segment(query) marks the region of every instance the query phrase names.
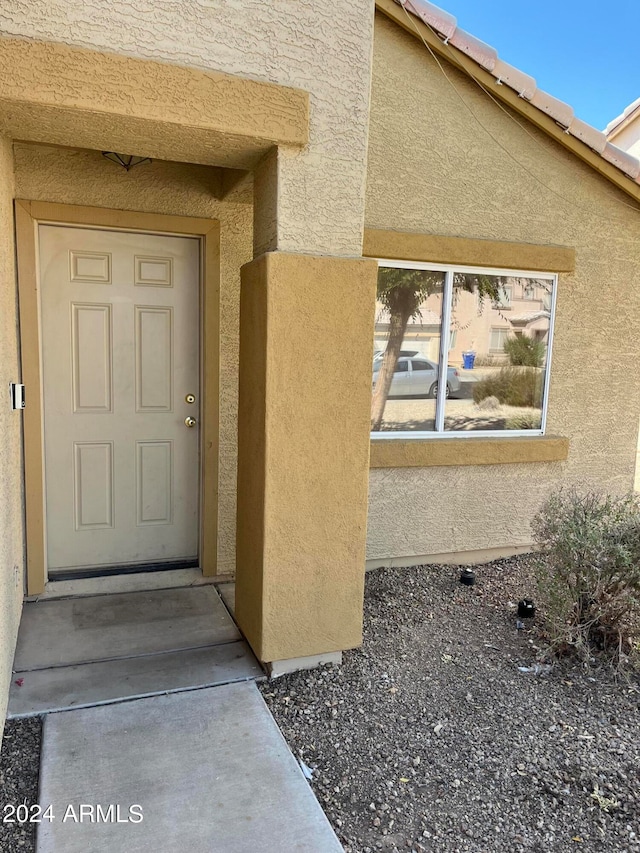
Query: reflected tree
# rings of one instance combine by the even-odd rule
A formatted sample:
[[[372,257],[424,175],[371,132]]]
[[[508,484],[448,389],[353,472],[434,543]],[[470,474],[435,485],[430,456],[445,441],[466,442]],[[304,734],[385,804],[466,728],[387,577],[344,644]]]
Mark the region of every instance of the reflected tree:
[[[373,394],[371,413],[371,429],[378,432],[381,428],[386,404],[409,319],[419,316],[420,305],[432,294],[442,293],[444,274],[438,271],[380,267],[378,275],[377,298],[389,315],[389,329],[388,338]],[[504,291],[505,277],[463,273],[455,273],[453,299],[454,307],[459,291],[476,292],[479,297],[480,311],[486,298],[495,307],[499,307]]]
[[[389,330],[387,343],[372,398],[371,427],[373,431],[380,431],[386,403],[408,323],[411,318],[418,316],[421,304],[431,295],[438,292],[442,294],[443,273],[434,271],[380,267],[378,275],[377,298],[389,315]]]

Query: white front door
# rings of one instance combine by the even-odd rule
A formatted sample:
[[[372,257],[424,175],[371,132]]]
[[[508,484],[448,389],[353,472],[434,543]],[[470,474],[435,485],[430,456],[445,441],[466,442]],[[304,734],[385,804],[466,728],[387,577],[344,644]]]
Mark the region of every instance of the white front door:
[[[195,238],[114,231],[43,224],[39,228],[39,261],[41,298],[47,556],[49,571],[195,560],[198,552],[199,478],[199,241]],[[195,425],[188,427],[184,419],[193,419]]]

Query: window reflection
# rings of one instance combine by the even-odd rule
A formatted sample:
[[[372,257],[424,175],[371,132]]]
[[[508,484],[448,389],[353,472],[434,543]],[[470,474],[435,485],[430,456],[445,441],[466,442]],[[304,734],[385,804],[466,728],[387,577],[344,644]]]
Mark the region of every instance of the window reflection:
[[[450,323],[444,345],[447,352],[447,384],[443,413],[436,413],[445,290],[445,271],[379,266],[372,380],[372,432],[422,433],[466,431],[541,430],[550,336],[553,279],[453,271],[448,289]]]
[[[432,432],[435,428],[444,281],[444,273],[437,271],[390,268],[380,267],[378,279],[378,296],[374,336],[372,431],[409,431]]]
[[[463,392],[459,400],[447,400],[445,408],[444,431],[479,430],[537,430],[541,429],[544,384],[549,338],[552,281],[544,279],[454,273],[451,315],[451,331],[456,333],[456,345],[449,350],[449,363],[460,363]]]

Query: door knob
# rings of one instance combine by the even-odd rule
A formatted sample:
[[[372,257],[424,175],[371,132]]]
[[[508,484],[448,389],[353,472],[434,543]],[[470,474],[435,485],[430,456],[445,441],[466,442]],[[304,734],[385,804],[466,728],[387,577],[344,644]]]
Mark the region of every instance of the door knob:
[[[194,418],[190,416],[185,418],[184,422],[187,427],[191,428],[195,426],[197,422],[195,418]]]

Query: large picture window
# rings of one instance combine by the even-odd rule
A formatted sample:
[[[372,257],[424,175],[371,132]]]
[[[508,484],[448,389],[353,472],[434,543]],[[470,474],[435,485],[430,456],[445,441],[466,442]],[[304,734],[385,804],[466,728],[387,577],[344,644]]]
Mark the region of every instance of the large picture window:
[[[543,434],[545,427],[555,301],[556,275],[550,274],[380,260],[379,265],[372,376],[372,436],[377,438],[496,434]]]

